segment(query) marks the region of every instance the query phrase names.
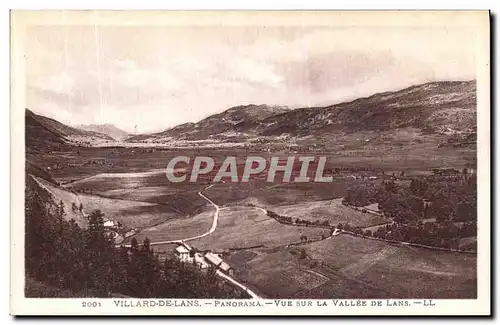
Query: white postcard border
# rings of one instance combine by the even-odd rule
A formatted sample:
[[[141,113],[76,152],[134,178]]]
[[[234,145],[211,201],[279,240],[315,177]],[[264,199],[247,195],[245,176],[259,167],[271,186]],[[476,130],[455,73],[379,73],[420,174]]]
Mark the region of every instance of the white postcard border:
[[[386,12],[331,12],[327,11],[309,12],[233,12],[229,15],[218,12],[148,12],[131,11],[118,13],[113,11],[99,12],[85,11],[66,13],[50,11],[39,12],[31,11],[11,12],[11,223],[11,281],[10,296],[11,300],[10,313],[16,315],[270,315],[465,315],[489,315],[491,311],[490,264],[491,250],[490,229],[491,207],[490,186],[490,103],[489,15],[487,11],[440,12],[436,11],[418,12],[400,12],[388,20]],[[367,302],[368,307],[335,307],[333,300],[278,300],[282,302],[292,301],[292,307],[276,307],[273,300],[260,300],[265,307],[216,307],[214,302],[226,300],[210,300],[210,305],[199,299],[200,307],[117,307],[116,302],[124,299],[102,299],[80,298],[60,299],[24,298],[24,171],[25,154],[24,137],[25,91],[24,42],[24,34],[28,25],[59,24],[95,24],[141,25],[145,22],[149,25],[164,24],[167,14],[169,24],[215,24],[236,25],[263,22],[267,24],[283,24],[300,18],[302,23],[336,25],[362,23],[366,24],[368,18],[373,25],[385,25],[390,24],[405,26],[413,24],[437,25],[462,23],[475,25],[481,35],[476,46],[478,70],[477,83],[478,220],[478,253],[477,257],[478,275],[478,299],[431,300],[434,306],[421,306],[413,300],[391,300],[411,303],[409,307],[389,306],[385,300],[358,300]],[[169,301],[175,305],[193,301],[188,299],[125,299],[136,306],[138,301]],[[100,307],[81,307],[86,302],[100,302]],[[294,304],[299,301],[312,302],[312,306],[298,307]],[[383,306],[370,306],[375,301],[381,301]],[[248,300],[229,300],[236,302],[251,302]],[[326,301],[327,306],[319,306]],[[334,299],[339,302],[346,300]]]

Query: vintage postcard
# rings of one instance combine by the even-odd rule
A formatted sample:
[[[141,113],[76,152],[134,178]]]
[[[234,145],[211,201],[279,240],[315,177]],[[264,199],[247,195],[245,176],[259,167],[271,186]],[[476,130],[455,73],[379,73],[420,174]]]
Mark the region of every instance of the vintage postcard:
[[[12,11],[11,16],[11,314],[20,315],[490,315],[490,76],[489,11]]]

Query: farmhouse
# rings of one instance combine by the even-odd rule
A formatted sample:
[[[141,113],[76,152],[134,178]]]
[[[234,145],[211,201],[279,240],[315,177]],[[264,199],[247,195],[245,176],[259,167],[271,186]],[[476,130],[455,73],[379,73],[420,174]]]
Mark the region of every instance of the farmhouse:
[[[217,267],[222,271],[230,275],[232,275],[234,272],[233,268],[221,259],[218,255],[211,252],[209,252],[205,254],[205,258],[208,263]]]
[[[194,255],[193,256],[193,251],[191,247],[184,243],[183,244],[179,244],[179,245],[174,251],[175,254],[180,261],[186,263],[194,263],[198,268],[202,269],[206,269],[210,267],[210,265],[203,256],[198,253],[194,253]]]
[[[194,261],[195,265],[201,269],[206,269],[210,267],[210,266],[205,259],[205,258],[198,253],[196,253],[194,257]]]
[[[174,252],[178,259],[182,262],[192,262],[192,258],[190,255],[190,249],[187,248],[183,245],[179,245],[175,250]]]
[[[112,227],[116,226],[115,222],[113,220],[105,219],[104,220],[104,227]]]

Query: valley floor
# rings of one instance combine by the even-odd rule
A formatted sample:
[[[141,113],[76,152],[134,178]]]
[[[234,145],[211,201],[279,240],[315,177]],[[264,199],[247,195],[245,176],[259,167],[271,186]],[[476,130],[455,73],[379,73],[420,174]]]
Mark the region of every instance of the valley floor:
[[[135,230],[133,235],[139,242],[148,237],[155,251],[163,255],[171,255],[176,242],[185,241],[199,252],[214,251],[234,269],[234,280],[260,297],[275,298],[474,298],[477,294],[476,256],[400,246],[343,234],[332,236],[332,231],[324,228],[282,224],[267,215],[267,210],[296,219],[327,222],[333,227],[341,223],[367,228],[387,222],[383,217],[353,210],[341,204],[342,197],[349,183],[343,180],[328,186],[309,184],[299,186],[259,184],[242,185],[238,184],[187,184],[179,185],[167,184],[165,175],[155,166],[148,171],[139,171],[136,164],[125,173],[125,167],[119,172],[72,173],[66,168],[59,178],[64,185],[59,187],[36,177],[39,184],[65,206],[67,217],[84,220],[84,216],[99,208],[107,219],[122,223],[128,230]],[[72,207],[82,204],[81,214]],[[132,236],[128,236],[123,243],[128,245]]]

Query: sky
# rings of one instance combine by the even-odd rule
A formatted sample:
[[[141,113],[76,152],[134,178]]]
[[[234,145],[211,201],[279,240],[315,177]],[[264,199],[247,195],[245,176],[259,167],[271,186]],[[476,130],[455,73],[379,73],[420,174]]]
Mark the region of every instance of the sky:
[[[292,108],[312,106],[324,106],[381,92],[401,89],[408,86],[436,80],[474,80],[476,68],[473,48],[476,40],[475,31],[468,27],[452,26],[405,27],[375,26],[359,27],[359,25],[331,26],[298,23],[285,25],[267,25],[261,24],[233,26],[209,25],[143,26],[97,25],[47,25],[31,26],[27,29],[25,49],[26,59],[26,106],[33,111],[71,125],[110,123],[129,132],[143,133],[163,130],[185,122],[194,122],[237,105],[256,104],[280,105]]]

